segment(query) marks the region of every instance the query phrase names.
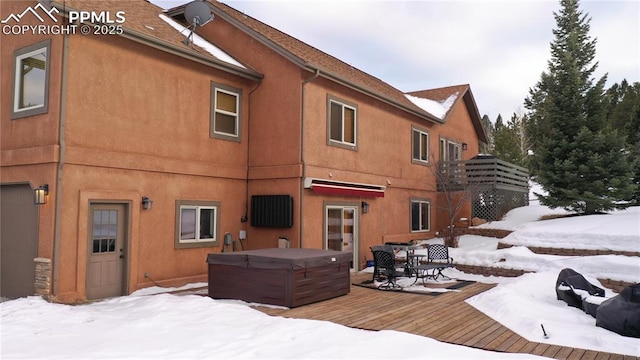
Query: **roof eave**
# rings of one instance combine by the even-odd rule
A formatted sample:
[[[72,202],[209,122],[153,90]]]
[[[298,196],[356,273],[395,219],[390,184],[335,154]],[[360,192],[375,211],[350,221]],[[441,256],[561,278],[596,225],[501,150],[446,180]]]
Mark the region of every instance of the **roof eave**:
[[[470,89],[467,89],[464,96],[465,103],[470,112],[472,119],[472,123],[477,134],[479,141],[488,144],[488,139],[483,127],[482,126],[481,117],[474,98]]]
[[[157,38],[147,35],[123,26],[123,32],[120,36],[157,49],[214,68],[254,81],[261,81],[264,76],[261,74],[252,70],[239,67],[220,60],[204,56],[195,52],[189,51]],[[74,10],[63,3],[56,2],[52,2],[51,5],[57,8],[64,17],[68,17],[68,12]]]
[[[261,81],[264,76],[259,73],[249,69],[245,69],[223,61],[207,57],[200,54],[183,49],[170,43],[165,42],[134,30],[125,28],[122,36],[129,39],[155,48],[165,52],[173,54],[198,63],[254,81]]]
[[[245,33],[270,49],[296,65],[311,72],[319,71],[321,76],[336,82],[342,85],[382,101],[399,109],[431,122],[442,124],[442,120],[426,112],[421,112],[410,108],[405,105],[392,100],[371,90],[349,81],[327,70],[306,62],[249,27],[217,7],[209,4],[212,11],[217,16],[236,27]],[[184,5],[168,10],[165,15],[172,16],[180,15],[184,13]]]
[[[214,14],[242,31],[259,42],[297,65],[302,67],[306,64],[303,60],[282,48],[261,34],[255,31],[222,10],[214,6],[207,2],[211,10]],[[170,9],[164,13],[168,16],[173,17],[184,14],[185,4],[177,7]]]
[[[410,108],[405,105],[392,100],[367,88],[354,83],[347,80],[330,71],[311,64],[306,64],[305,69],[311,72],[319,71],[319,76],[329,79],[339,84],[372,97],[396,108],[428,121],[438,124],[443,124],[444,121],[425,111],[421,112]]]

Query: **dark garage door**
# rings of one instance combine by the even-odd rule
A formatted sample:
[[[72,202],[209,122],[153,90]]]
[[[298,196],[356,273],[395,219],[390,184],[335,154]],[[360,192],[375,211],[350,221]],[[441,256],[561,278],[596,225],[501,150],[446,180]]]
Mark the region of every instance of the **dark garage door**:
[[[35,267],[33,259],[37,256],[38,218],[38,205],[34,205],[33,192],[29,185],[1,185],[0,190],[0,222],[1,226],[0,241],[0,296],[7,298],[16,298],[34,295]]]

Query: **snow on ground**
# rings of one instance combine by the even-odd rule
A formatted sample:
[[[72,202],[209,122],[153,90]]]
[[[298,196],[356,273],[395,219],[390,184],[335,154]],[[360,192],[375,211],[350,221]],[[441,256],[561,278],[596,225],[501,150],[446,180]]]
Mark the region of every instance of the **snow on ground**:
[[[291,319],[269,316],[251,308],[244,302],[218,300],[196,295],[159,294],[150,296],[130,296],[111,299],[91,304],[74,306],[47,303],[36,296],[0,303],[2,319],[1,338],[1,359],[265,359],[421,359],[425,357],[441,359],[454,357],[468,359],[536,359],[536,356],[497,353],[438,342],[430,338],[394,331],[366,331],[322,321]]]
[[[537,357],[524,354],[503,354],[442,343],[429,338],[393,331],[375,332],[349,328],[328,322],[272,317],[253,309],[245,302],[216,300],[196,295],[155,294],[171,290],[154,287],[141,290],[132,295],[84,305],[73,306],[48,303],[36,296],[0,303],[0,354],[2,359],[86,359],[90,358],[147,359],[286,359],[347,359],[416,359],[428,357],[438,359],[532,359]],[[497,239],[475,236],[462,236],[459,248],[451,249],[450,255],[459,263],[517,268],[536,272],[516,278],[487,277],[463,273],[454,269],[447,269],[445,274],[458,279],[497,283],[496,287],[466,301],[473,306],[527,339],[533,341],[636,356],[640,356],[640,339],[621,336],[596,326],[593,317],[556,299],[555,284],[559,271],[568,266],[583,274],[590,282],[601,287],[598,277],[631,282],[640,282],[640,257],[612,255],[570,257],[534,254],[522,245],[496,251]],[[508,237],[523,244],[538,244],[541,238],[552,237],[563,244],[567,241],[579,248],[588,248],[601,241],[605,246],[628,251],[638,251],[640,208],[633,208],[608,214],[537,221],[540,216],[555,212],[534,202],[529,206],[512,210],[502,221],[483,226],[518,230]],[[543,337],[541,324],[549,335],[548,340]],[[610,290],[606,289],[606,298],[616,295]],[[187,290],[204,284],[187,285]],[[626,239],[618,243],[614,238]]]
[[[557,210],[551,210],[534,202],[529,206],[515,209],[508,213],[504,220],[483,225],[487,228],[502,228],[516,231],[499,241],[521,246],[498,250],[483,249],[479,244],[472,245],[478,250],[464,251],[469,242],[483,242],[482,237],[462,236],[460,249],[451,249],[451,254],[457,262],[467,264],[521,269],[536,272],[511,279],[492,278],[501,285],[467,300],[470,304],[520,335],[532,341],[636,356],[640,356],[640,339],[621,336],[615,333],[595,326],[595,319],[581,310],[568,306],[562,301],[557,300],[554,287],[559,273],[563,268],[571,268],[582,274],[590,283],[604,288],[597,278],[619,280],[633,283],[640,282],[640,257],[613,255],[573,257],[534,254],[523,245],[562,248],[597,249],[609,249],[623,251],[640,251],[640,206],[601,215],[576,216],[537,221],[540,216],[561,213]],[[617,295],[606,288],[605,298]],[[450,275],[465,279],[465,274],[457,272]],[[549,335],[548,340],[543,337],[542,324]],[[496,239],[488,241],[491,247]]]

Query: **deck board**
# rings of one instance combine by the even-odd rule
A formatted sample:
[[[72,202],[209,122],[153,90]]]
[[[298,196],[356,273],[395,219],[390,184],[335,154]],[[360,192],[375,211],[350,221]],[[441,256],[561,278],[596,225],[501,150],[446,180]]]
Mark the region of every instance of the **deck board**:
[[[491,284],[475,283],[464,287],[460,292],[448,292],[436,296],[370,289],[352,285],[349,294],[335,298],[291,309],[259,306],[253,307],[269,315],[293,318],[323,320],[355,328],[370,330],[395,330],[432,338],[439,341],[489,350],[502,352],[535,354],[550,358],[575,360],[602,359],[639,359],[635,357],[629,357],[615,354],[528,341],[463,301],[496,286]],[[370,279],[370,275],[352,275],[352,283]]]

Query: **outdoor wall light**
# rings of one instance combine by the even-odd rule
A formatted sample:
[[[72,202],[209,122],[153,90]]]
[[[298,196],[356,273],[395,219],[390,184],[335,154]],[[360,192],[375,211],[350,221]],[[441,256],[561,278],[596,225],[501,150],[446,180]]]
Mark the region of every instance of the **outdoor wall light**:
[[[48,184],[46,184],[41,186],[34,190],[34,203],[38,205],[41,205],[46,204],[47,200],[48,190]]]
[[[369,212],[369,205],[368,203],[363,201],[361,204],[362,210],[363,213],[365,214]]]
[[[152,208],[153,201],[146,196],[143,196],[142,199],[142,208],[146,210],[148,210]]]
[[[462,143],[462,150],[465,151],[467,150],[468,146],[468,144],[466,143]]]

